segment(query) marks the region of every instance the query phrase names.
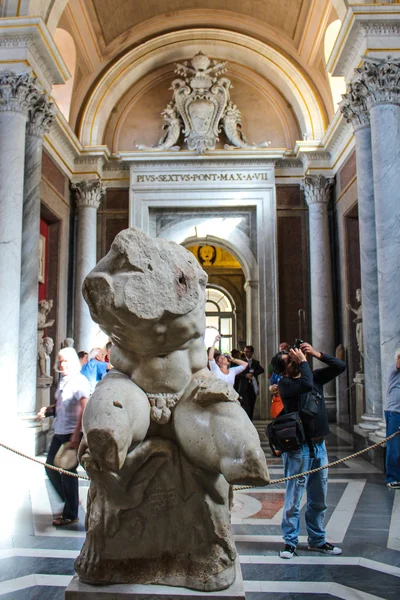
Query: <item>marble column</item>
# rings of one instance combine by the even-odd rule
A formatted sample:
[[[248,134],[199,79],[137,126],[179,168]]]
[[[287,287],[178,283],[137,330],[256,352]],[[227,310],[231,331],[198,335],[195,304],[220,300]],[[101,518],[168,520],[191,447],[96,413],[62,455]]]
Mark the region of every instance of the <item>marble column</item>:
[[[333,355],[335,351],[333,297],[330,238],[329,233],[328,206],[333,179],[320,175],[316,176],[305,176],[302,185],[309,210],[310,267],[311,289],[311,300],[312,344],[317,350]],[[325,393],[327,408],[330,413],[336,413],[335,384],[331,383],[325,386]],[[314,367],[322,364],[314,360]]]
[[[75,195],[78,212],[78,221],[77,244],[75,255],[76,266],[75,285],[74,335],[76,351],[84,350],[89,353],[95,342],[95,333],[98,327],[91,319],[89,310],[82,294],[82,285],[85,278],[96,264],[96,243],[97,221],[97,211],[102,197],[105,193],[105,188],[99,180],[93,181],[83,181],[72,184],[71,188]]]
[[[376,226],[379,303],[380,329],[380,342],[382,377],[382,397],[386,397],[388,373],[394,363],[394,353],[400,345],[400,262],[399,254],[400,242],[400,145],[399,141],[400,127],[400,59],[387,58],[383,59],[364,58],[363,63],[356,71],[353,84],[358,94],[365,98],[370,115],[371,129]]]
[[[31,101],[37,98],[38,90],[33,77],[28,74],[17,74],[3,70],[0,74],[0,280],[1,300],[0,323],[0,378],[2,389],[3,405],[6,401],[8,415],[15,415],[17,406],[19,343],[20,290],[21,251],[25,148],[26,124]]]
[[[333,185],[333,179],[320,175],[316,176],[305,176],[302,186],[309,209],[310,266],[311,289],[312,344],[316,349],[333,355],[335,346],[334,339],[333,297],[332,285],[331,252],[329,234],[328,207],[331,186]]]
[[[364,99],[351,84],[348,93],[344,95],[340,107],[345,119],[353,125],[355,138],[357,175],[360,249],[363,331],[364,345],[363,349],[364,357],[365,412],[359,425],[363,430],[378,430],[382,414],[382,398],[379,309],[377,254],[373,168],[371,133],[369,113]]]
[[[40,192],[42,165],[43,136],[49,129],[54,118],[55,112],[54,104],[48,101],[43,93],[29,110],[26,134],[23,211],[22,234],[21,277],[21,291],[19,337],[19,356],[23,357],[19,364],[18,373],[18,415],[25,417],[32,417],[36,415],[36,398],[38,339],[38,254],[40,230]]]

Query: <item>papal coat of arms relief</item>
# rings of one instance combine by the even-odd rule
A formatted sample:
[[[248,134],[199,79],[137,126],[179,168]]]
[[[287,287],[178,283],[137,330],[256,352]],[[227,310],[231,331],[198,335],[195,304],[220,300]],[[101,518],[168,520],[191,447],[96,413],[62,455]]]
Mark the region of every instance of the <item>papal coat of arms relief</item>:
[[[138,145],[138,150],[154,151],[181,150],[177,143],[182,131],[189,150],[193,150],[201,154],[214,149],[222,128],[229,143],[225,145],[225,149],[246,148],[266,148],[271,142],[263,142],[259,144],[250,144],[242,131],[241,114],[237,106],[231,101],[230,96],[231,81],[225,77],[220,77],[226,70],[226,63],[210,59],[200,51],[190,61],[186,61],[182,64],[177,63],[175,73],[181,77],[172,81],[173,99],[160,114],[166,122],[163,127],[164,134],[154,146]]]

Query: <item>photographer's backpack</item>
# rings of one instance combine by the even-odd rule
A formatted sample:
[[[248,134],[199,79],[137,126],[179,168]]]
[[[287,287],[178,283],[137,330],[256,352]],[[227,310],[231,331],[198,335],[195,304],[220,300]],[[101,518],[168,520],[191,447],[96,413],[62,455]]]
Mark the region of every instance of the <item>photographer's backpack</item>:
[[[313,429],[314,421],[319,409],[321,396],[318,392],[312,391],[304,398],[302,403],[303,407],[300,411],[293,412],[288,414],[280,413],[272,422],[267,425],[266,432],[272,453],[277,457],[283,452],[294,451],[307,442],[310,449],[310,456],[314,454],[311,438]]]

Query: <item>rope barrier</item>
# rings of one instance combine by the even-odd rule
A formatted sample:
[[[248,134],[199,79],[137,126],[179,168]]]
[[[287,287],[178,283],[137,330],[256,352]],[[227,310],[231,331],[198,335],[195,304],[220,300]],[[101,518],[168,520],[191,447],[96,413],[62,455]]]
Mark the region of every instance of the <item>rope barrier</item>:
[[[234,486],[234,491],[239,491],[243,490],[269,486],[281,483],[314,473],[345,462],[361,455],[381,445],[391,439],[400,434],[400,428],[399,430],[378,442],[353,454],[335,461],[326,465],[298,474],[278,479],[271,480],[264,486]],[[84,480],[90,481],[89,477],[84,475],[80,475],[43,462],[35,458],[25,454],[1,442],[0,443],[0,447],[1,447],[42,466],[72,477]]]

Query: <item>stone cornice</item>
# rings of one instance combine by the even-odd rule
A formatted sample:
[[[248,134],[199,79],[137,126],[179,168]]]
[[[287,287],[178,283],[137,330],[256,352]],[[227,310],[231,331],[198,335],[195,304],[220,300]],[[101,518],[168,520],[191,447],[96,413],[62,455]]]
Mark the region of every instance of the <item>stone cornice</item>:
[[[27,64],[34,70],[46,91],[50,94],[52,85],[63,83],[68,79],[70,75],[53,39],[42,19],[38,17],[14,17],[0,19],[0,59],[3,64],[7,64],[7,60],[11,60],[14,64],[17,60],[26,71]]]
[[[88,181],[84,180],[76,183],[71,183],[71,189],[75,196],[76,201],[76,205],[78,208],[87,207],[98,209],[102,198],[106,192],[106,189],[100,180]]]
[[[315,175],[311,176],[309,175],[304,178],[301,187],[304,192],[306,201],[309,206],[317,204],[318,205],[328,205],[331,195],[331,191],[334,181],[332,177],[327,178],[322,175]]]
[[[327,71],[334,76],[344,76],[348,82],[351,78],[354,70],[358,65],[362,55],[369,52],[370,48],[374,51],[378,47],[382,53],[387,48],[399,47],[398,39],[400,32],[400,5],[394,5],[370,4],[367,9],[365,5],[353,5],[349,6],[333,49],[327,63]]]

